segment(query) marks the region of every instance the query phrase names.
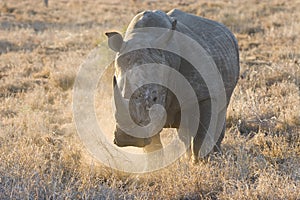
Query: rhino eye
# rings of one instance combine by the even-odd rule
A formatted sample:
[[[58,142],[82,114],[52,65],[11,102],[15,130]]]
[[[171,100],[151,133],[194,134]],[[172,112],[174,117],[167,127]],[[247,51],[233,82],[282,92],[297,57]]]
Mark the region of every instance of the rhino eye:
[[[157,99],[157,97],[154,97],[153,100],[155,103]]]

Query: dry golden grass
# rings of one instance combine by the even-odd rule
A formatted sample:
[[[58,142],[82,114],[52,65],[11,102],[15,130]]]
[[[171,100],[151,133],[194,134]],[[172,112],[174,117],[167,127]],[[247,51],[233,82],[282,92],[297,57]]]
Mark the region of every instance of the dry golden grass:
[[[105,1],[49,1],[49,8],[45,7],[41,0],[29,1],[0,1],[0,195],[0,199],[161,199],[300,199],[300,36],[300,2],[296,0],[286,1],[236,1],[146,1],[134,0],[126,2],[118,0]],[[183,159],[158,172],[138,176],[116,172],[92,161],[77,136],[72,117],[72,88],[79,66],[93,48],[104,40],[103,33],[108,30],[116,29],[122,31],[134,15],[139,11],[147,9],[161,9],[166,11],[176,8],[222,22],[232,30],[239,40],[241,64],[241,76],[229,107],[226,134],[223,144],[223,155],[219,156],[212,155],[206,160],[194,165]]]

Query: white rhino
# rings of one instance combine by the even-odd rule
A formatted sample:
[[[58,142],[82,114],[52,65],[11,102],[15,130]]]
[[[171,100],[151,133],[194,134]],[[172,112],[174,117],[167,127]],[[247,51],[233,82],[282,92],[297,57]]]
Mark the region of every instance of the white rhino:
[[[119,122],[127,119],[121,119],[122,113],[128,108],[133,122],[140,126],[145,126],[150,122],[149,109],[152,105],[159,104],[164,106],[167,114],[164,128],[179,128],[181,120],[181,113],[180,106],[176,97],[168,88],[158,84],[147,84],[132,92],[134,83],[149,75],[142,72],[135,76],[133,80],[129,80],[124,77],[128,71],[144,64],[155,63],[167,65],[181,73],[190,84],[197,95],[200,115],[200,120],[197,133],[190,141],[194,158],[198,158],[200,148],[206,136],[212,113],[211,111],[212,103],[209,88],[203,78],[195,68],[186,60],[180,56],[170,52],[160,49],[148,48],[133,50],[135,51],[125,52],[126,47],[134,41],[136,43],[153,40],[168,45],[176,46],[177,41],[172,40],[172,35],[158,37],[153,33],[149,31],[142,38],[135,34],[129,34],[140,28],[154,27],[167,29],[185,34],[201,45],[209,57],[211,57],[220,73],[224,85],[224,89],[226,96],[226,101],[224,109],[219,112],[223,112],[222,119],[217,117],[217,124],[222,127],[220,135],[216,141],[213,150],[220,151],[220,145],[225,133],[225,113],[233,91],[237,83],[239,75],[239,55],[237,41],[233,34],[223,25],[217,22],[190,14],[174,9],[167,13],[158,10],[141,12],[133,18],[128,27],[124,39],[120,33],[112,32],[107,32],[109,47],[117,53],[114,63],[115,70],[114,85],[114,96],[116,104],[116,111],[115,115],[117,123],[114,142],[118,147],[130,146],[143,147],[150,152],[162,148],[160,137],[160,129],[155,132],[151,137],[136,137],[129,134],[120,128]],[[126,107],[124,101],[130,102]],[[176,48],[182,48],[178,44]]]

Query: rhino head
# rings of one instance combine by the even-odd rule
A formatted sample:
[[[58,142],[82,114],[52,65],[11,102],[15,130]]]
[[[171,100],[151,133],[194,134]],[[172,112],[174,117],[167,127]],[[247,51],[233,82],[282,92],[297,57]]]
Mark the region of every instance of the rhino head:
[[[152,106],[158,104],[162,106],[167,110],[171,100],[170,99],[168,93],[168,89],[161,85],[157,84],[147,84],[140,87],[136,88],[140,81],[148,76],[155,76],[155,74],[149,74],[148,72],[140,70],[136,71],[142,64],[157,63],[177,68],[180,62],[179,60],[170,53],[159,49],[149,48],[140,49],[124,53],[123,52],[125,48],[131,45],[133,41],[150,39],[160,43],[167,43],[172,35],[163,35],[159,38],[150,38],[153,37],[150,32],[146,38],[140,38],[136,36],[132,36],[129,40],[126,35],[134,29],[146,27],[159,27],[171,30],[175,30],[176,24],[176,20],[168,16],[164,12],[158,11],[146,11],[139,14],[132,20],[127,30],[124,39],[121,34],[116,32],[111,32],[107,33],[109,47],[116,52],[115,66],[114,84],[115,116],[117,124],[114,134],[115,137],[114,142],[119,147],[130,146],[143,147],[151,143],[151,136],[147,137],[143,134],[140,136],[130,134],[134,125],[145,127],[149,124],[151,120],[149,115],[149,111]],[[154,135],[160,132],[161,129],[158,130],[152,127],[150,135]],[[127,128],[123,129],[125,123]]]

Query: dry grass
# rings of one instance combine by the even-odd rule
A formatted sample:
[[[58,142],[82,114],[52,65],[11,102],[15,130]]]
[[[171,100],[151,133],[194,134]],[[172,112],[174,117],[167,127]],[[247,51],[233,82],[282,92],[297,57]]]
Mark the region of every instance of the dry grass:
[[[300,26],[299,1],[255,1],[142,1],[138,0],[125,2],[117,0],[109,1],[50,1],[47,9],[40,0],[30,1],[0,1],[0,165],[0,199],[7,199],[132,199],[300,199]],[[72,86],[79,66],[93,47],[104,40],[103,32],[112,29],[123,30],[126,25],[137,12],[146,9],[162,9],[166,12],[174,7],[222,22],[232,29],[239,41],[241,64],[241,78],[233,96],[229,109],[226,135],[223,145],[223,155],[217,156],[211,155],[208,160],[194,165],[183,159],[158,172],[138,176],[115,172],[91,161],[77,136],[72,119]]]

